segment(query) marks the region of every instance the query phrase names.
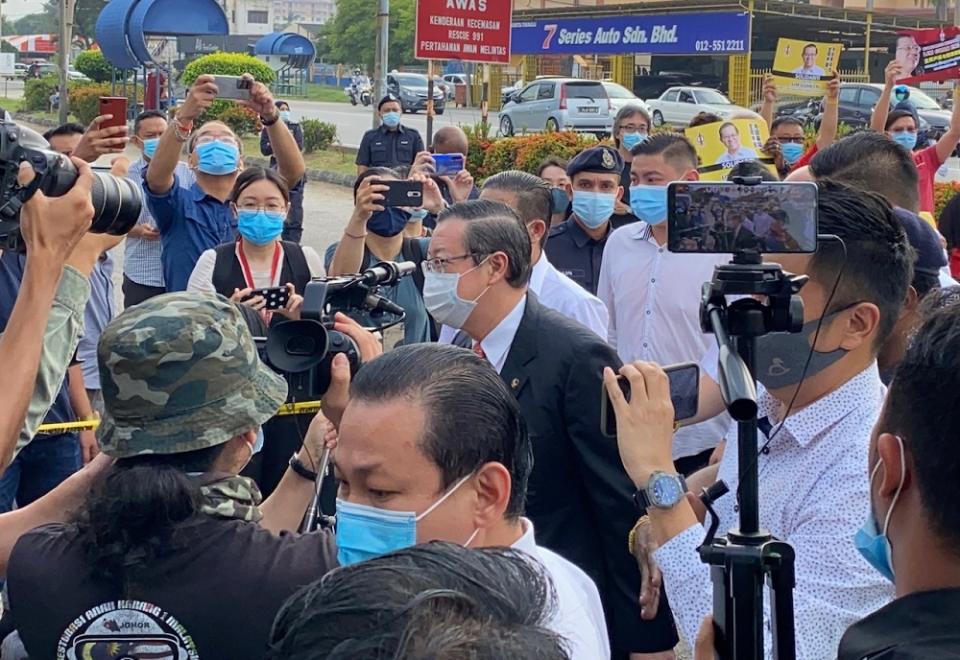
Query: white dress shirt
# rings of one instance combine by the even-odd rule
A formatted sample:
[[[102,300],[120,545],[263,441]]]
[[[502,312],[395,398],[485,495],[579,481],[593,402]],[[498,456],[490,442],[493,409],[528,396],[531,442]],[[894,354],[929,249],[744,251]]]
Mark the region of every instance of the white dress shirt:
[[[539,260],[533,267],[529,287],[543,305],[581,324],[594,332],[605,341],[607,340],[609,315],[606,307],[602,301],[555,268],[548,260],[546,253],[542,253]]]
[[[480,342],[480,346],[487,359],[500,374],[522,319],[527,298],[525,294],[516,305],[486,337]],[[475,351],[477,342],[473,341]]]
[[[684,362],[698,362],[716,341],[713,335],[702,333],[699,320],[702,284],[712,279],[714,266],[730,262],[730,254],[675,254],[658,244],[647,223],[639,222],[616,230],[609,237],[605,247],[598,286],[598,295],[608,308],[610,317],[608,339],[624,363],[641,360],[654,362],[664,366]],[[731,419],[725,414],[703,423],[681,428],[674,436],[673,457],[678,458],[695,455],[716,446],[726,432]]]
[[[551,579],[557,598],[557,609],[545,626],[566,640],[571,660],[609,660],[610,652],[607,630],[602,606],[597,588],[589,576],[577,566],[548,549],[536,545],[533,524],[527,518],[521,518],[524,534],[512,547],[522,551],[536,559]]]
[[[216,293],[213,283],[213,277],[216,261],[216,252],[213,248],[203,252],[197,262],[188,282],[187,291],[196,291]],[[268,288],[284,285],[279,280],[282,273],[283,253],[281,244],[280,266],[273,274],[273,279],[271,279],[271,269],[255,270],[251,268],[251,274],[255,288]],[[314,249],[308,246],[301,246],[311,277],[323,277],[325,273],[322,260]]]
[[[818,660],[835,657],[838,644],[846,628],[864,616],[884,606],[893,596],[893,586],[866,562],[854,547],[853,538],[870,513],[870,487],[868,473],[868,449],[871,432],[880,412],[885,392],[875,363],[835,391],[803,409],[789,415],[778,433],[776,416],[781,404],[758,384],[758,418],[768,417],[773,426],[773,438],[758,457],[759,483],[759,519],[761,527],[792,546],[796,552],[794,606],[798,660]],[[680,630],[691,644],[704,617],[712,608],[712,588],[708,566],[702,563],[696,550],[705,538],[704,526],[694,525],[657,550],[654,556],[662,570],[669,600]],[[714,506],[720,518],[719,530],[721,534],[740,523],[735,493],[738,485],[737,434],[735,423],[729,433],[718,477],[731,488]],[[772,657],[770,632],[769,595],[765,589],[764,615],[767,657]],[[761,449],[767,437],[757,434]]]

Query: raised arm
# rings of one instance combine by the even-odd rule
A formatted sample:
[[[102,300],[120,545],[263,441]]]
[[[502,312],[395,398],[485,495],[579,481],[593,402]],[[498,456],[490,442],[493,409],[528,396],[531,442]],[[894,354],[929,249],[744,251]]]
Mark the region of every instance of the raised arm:
[[[834,72],[834,78],[828,83],[827,92],[824,98],[824,110],[822,119],[816,142],[817,148],[821,151],[829,147],[836,139],[839,122],[839,94],[841,86],[841,81],[838,73]]]
[[[768,128],[772,128],[777,98],[777,89],[774,77],[768,74],[764,77],[762,94],[763,98],[760,113],[761,117],[768,126]]]
[[[900,63],[894,60],[887,64],[885,71],[885,84],[879,100],[872,114],[870,128],[873,130],[881,133],[885,131],[885,125],[889,112],[890,104],[893,88],[902,71],[902,67]]]
[[[284,178],[291,188],[304,176],[305,166],[301,152],[293,135],[285,122],[280,119],[280,115],[270,91],[264,84],[255,81],[251,83],[250,94],[250,99],[246,101],[238,101],[238,103],[258,113],[264,125],[272,150],[277,162],[277,170]]]
[[[938,141],[936,146],[939,162],[943,163],[950,158],[960,141],[960,103],[958,103],[958,95],[957,88],[954,88],[953,97],[953,107],[949,129]]]
[[[376,179],[372,176],[363,180],[357,190],[355,207],[337,247],[327,271],[329,276],[335,276],[347,273],[358,273],[362,265],[367,231],[366,225],[374,213],[385,209],[379,204],[384,198],[384,193],[389,188],[385,185],[374,183]]]

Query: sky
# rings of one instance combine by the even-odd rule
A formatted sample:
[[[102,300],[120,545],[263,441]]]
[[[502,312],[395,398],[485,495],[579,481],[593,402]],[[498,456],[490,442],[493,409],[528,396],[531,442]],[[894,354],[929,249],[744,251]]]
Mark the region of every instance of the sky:
[[[43,0],[7,0],[2,6],[1,10],[4,16],[8,17],[11,21],[28,14],[41,12],[43,5]]]

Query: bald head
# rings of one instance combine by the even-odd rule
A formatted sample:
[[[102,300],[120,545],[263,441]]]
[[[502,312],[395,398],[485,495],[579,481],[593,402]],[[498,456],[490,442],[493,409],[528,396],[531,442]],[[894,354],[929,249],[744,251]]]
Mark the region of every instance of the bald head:
[[[808,166],[803,166],[792,171],[784,180],[788,182],[810,182],[815,181],[814,177],[810,171]]]
[[[458,127],[450,126],[446,126],[439,129],[435,134],[433,144],[434,153],[439,154],[448,154],[457,153],[466,155],[469,147],[468,139],[463,130]]]

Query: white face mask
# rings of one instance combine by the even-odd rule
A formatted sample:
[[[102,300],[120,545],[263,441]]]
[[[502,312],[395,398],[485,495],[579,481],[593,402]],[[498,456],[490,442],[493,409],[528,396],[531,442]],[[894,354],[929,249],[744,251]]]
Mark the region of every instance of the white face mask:
[[[475,300],[467,300],[460,298],[457,291],[460,278],[478,267],[483,263],[464,273],[441,273],[425,272],[423,291],[423,299],[426,309],[437,322],[460,330],[466,322],[476,306],[479,299],[487,290],[486,288]]]

